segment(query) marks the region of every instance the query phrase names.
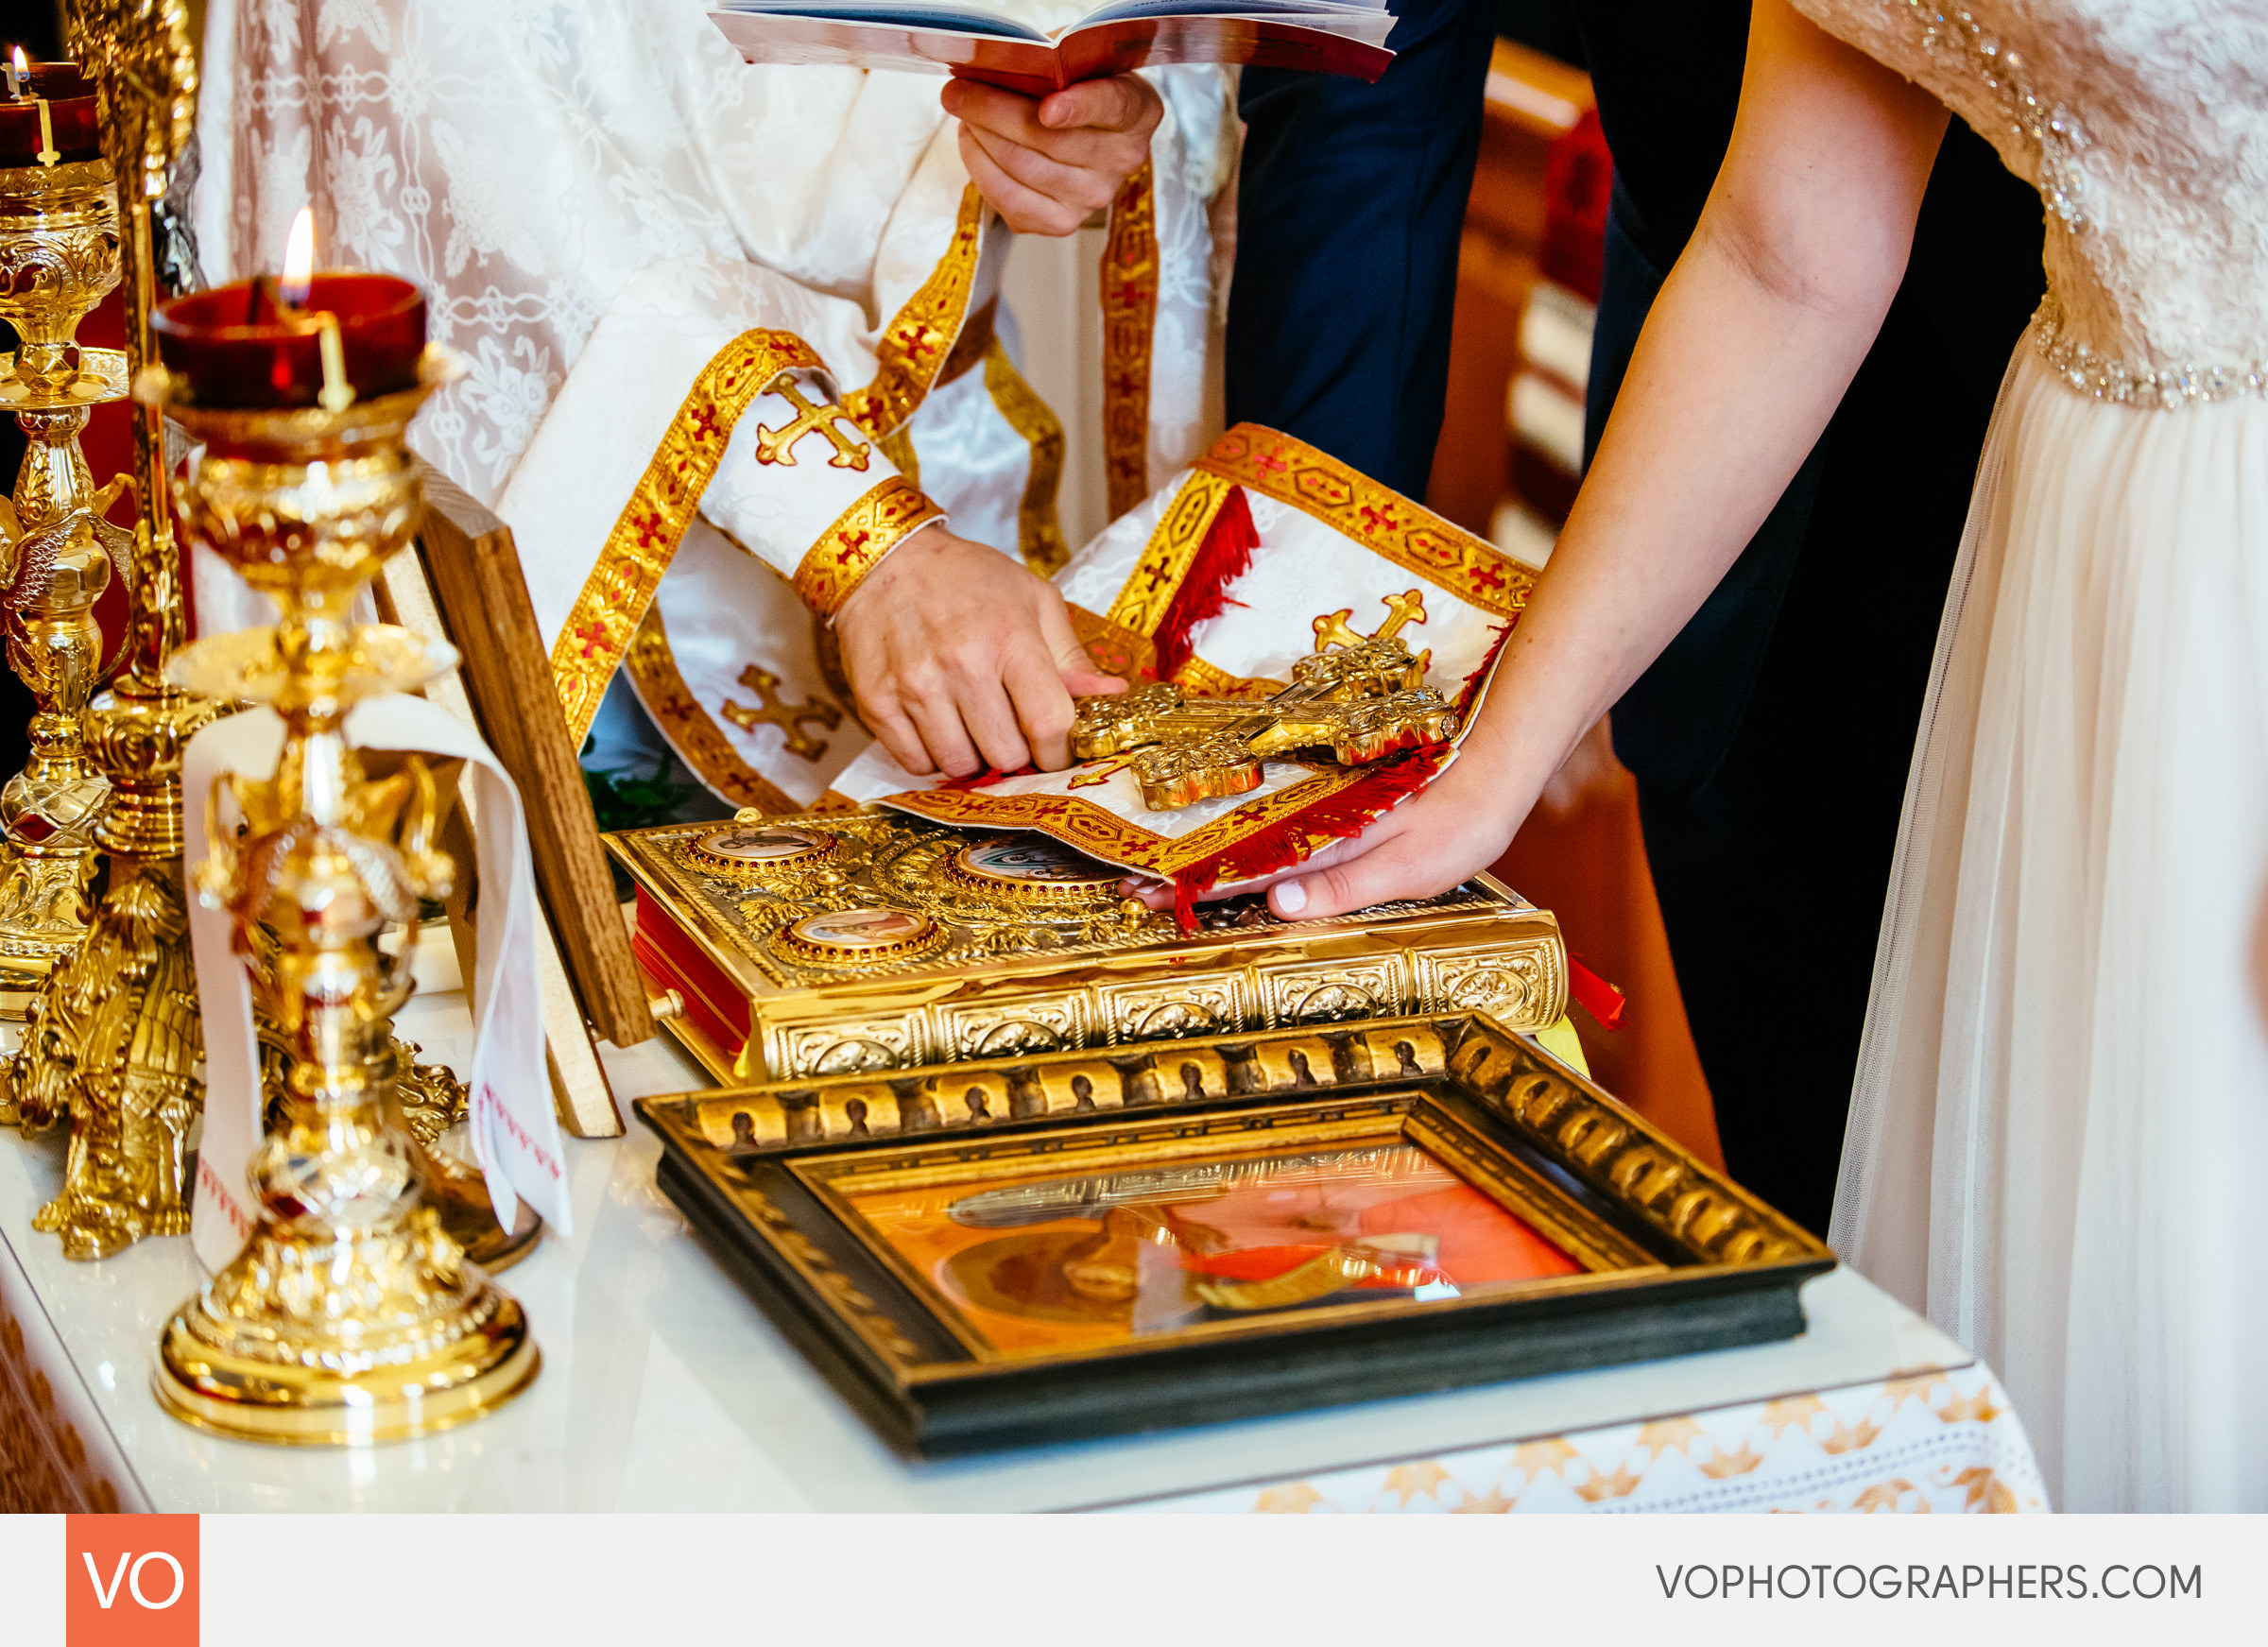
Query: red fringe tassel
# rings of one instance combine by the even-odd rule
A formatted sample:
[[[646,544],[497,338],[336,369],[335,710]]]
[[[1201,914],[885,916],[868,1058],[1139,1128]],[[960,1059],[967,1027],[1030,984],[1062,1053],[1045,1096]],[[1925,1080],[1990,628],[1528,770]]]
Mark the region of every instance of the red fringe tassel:
[[[1158,678],[1170,679],[1193,656],[1192,631],[1199,624],[1220,613],[1228,603],[1225,590],[1250,568],[1252,553],[1260,541],[1243,487],[1230,488],[1153,636]]]
[[[1456,703],[1461,726],[1467,721],[1509,639],[1516,623],[1516,618],[1495,628],[1492,642],[1481,663],[1466,679],[1461,688]]]

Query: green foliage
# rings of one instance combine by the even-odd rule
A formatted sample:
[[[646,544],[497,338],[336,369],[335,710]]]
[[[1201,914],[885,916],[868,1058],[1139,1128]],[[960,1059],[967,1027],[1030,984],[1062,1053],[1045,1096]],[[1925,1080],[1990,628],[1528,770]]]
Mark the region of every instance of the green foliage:
[[[696,785],[673,782],[668,778],[669,759],[663,754],[651,774],[641,776],[628,770],[606,773],[584,769],[583,776],[602,833],[657,826],[677,820],[686,804],[704,792]],[[593,746],[587,741],[584,753]]]

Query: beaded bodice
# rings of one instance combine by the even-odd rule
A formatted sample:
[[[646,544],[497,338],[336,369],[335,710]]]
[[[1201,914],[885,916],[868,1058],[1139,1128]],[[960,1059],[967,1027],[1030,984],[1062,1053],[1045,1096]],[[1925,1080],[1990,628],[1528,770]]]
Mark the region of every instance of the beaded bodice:
[[[1794,0],[1819,25],[1929,90],[1994,144],[2010,169],[2037,186],[2047,208],[2047,300],[2034,338],[2074,386],[2113,400],[2164,404],[2268,391],[2268,5],[2261,0]]]

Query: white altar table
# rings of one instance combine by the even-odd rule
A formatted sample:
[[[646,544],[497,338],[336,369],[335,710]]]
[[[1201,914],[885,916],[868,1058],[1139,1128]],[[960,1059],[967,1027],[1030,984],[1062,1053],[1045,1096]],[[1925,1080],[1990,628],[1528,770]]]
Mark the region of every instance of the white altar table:
[[[2044,1509],[2045,1495],[2019,1425],[1989,1370],[1944,1335],[1847,1269],[1807,1286],[1808,1332],[1785,1343],[1275,1417],[933,1463],[908,1462],[884,1445],[713,1260],[653,1182],[659,1144],[634,1118],[625,1139],[568,1144],[576,1224],[502,1277],[527,1310],[545,1360],[534,1387],[493,1417],[424,1440],[368,1450],[278,1450],[204,1435],[162,1414],[148,1387],[161,1326],[202,1278],[186,1239],[151,1240],[99,1264],[70,1263],[29,1222],[61,1176],[62,1139],[0,1133],[0,1508],[189,1511],[802,1511],[1738,1509]],[[426,947],[420,970],[435,987],[405,1009],[399,1033],[461,1070],[470,1028],[444,946]],[[705,1086],[696,1066],[662,1038],[606,1057],[621,1100]]]

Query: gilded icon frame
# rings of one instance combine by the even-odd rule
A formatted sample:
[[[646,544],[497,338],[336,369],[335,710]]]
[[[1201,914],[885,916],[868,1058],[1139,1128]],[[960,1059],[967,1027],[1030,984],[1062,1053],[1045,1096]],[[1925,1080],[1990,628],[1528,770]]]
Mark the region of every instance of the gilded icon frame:
[[[1052,1442],[1186,1423],[1400,1395],[1786,1338],[1804,1330],[1798,1288],[1835,1261],[1818,1240],[1697,1159],[1530,1039],[1480,1015],[1400,1019],[785,1083],[640,1102],[638,1110],[663,1141],[659,1181],[765,1309],[895,1447],[918,1457]],[[1453,1295],[1337,1296],[1247,1315],[1193,1320],[1149,1335],[1029,1348],[987,1342],[983,1320],[861,1220],[858,1194],[880,1184],[1091,1181],[1176,1162],[1221,1162],[1314,1139],[1373,1139],[1401,1137],[1579,1261],[1579,1273],[1472,1288]]]

